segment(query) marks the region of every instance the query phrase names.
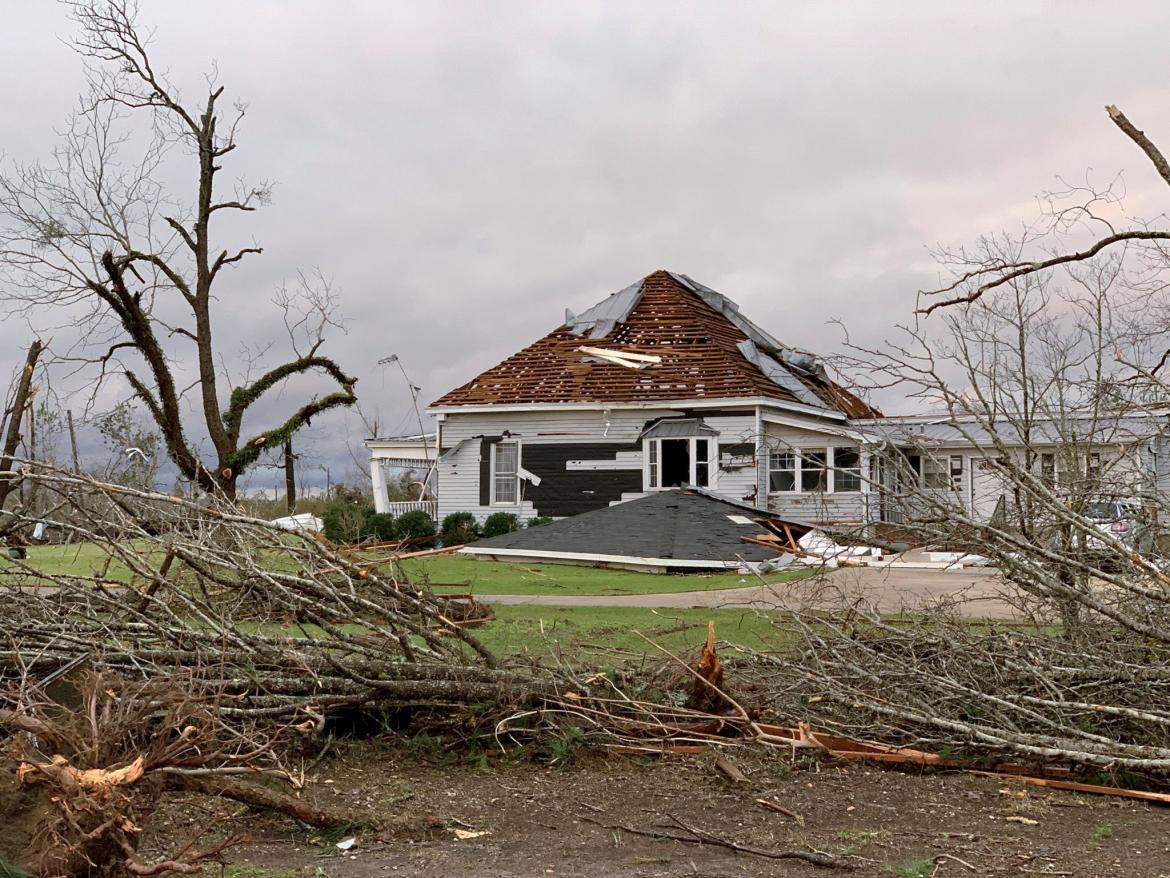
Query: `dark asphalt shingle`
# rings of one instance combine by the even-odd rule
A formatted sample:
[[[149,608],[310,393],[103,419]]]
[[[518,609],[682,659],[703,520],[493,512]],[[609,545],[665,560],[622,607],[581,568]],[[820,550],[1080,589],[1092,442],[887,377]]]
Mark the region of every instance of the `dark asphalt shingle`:
[[[757,518],[763,514],[686,489],[660,492],[613,506],[587,512],[544,525],[477,541],[471,545],[475,548],[505,548],[687,560],[736,561],[738,556],[750,562],[778,558],[778,553],[765,547],[743,542],[740,537],[753,537],[765,532],[765,528],[754,520],[749,524],[737,524],[729,516]]]

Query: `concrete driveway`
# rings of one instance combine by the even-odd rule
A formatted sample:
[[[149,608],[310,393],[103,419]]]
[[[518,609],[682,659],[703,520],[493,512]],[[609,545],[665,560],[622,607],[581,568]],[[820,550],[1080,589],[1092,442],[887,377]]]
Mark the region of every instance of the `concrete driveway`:
[[[600,606],[782,610],[803,609],[830,609],[847,605],[862,595],[885,614],[917,609],[943,599],[960,601],[964,615],[973,617],[1007,619],[1016,617],[1017,613],[1005,599],[1006,587],[996,570],[984,568],[957,568],[945,570],[929,570],[878,568],[843,568],[814,578],[776,585],[662,594],[609,596],[504,595],[476,594],[477,599],[488,603],[575,607]]]

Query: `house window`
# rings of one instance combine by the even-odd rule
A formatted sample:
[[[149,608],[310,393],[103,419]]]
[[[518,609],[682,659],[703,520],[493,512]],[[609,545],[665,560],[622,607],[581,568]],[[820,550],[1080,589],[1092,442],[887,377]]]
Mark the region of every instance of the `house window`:
[[[1050,489],[1056,487],[1056,454],[1049,452],[1043,452],[1039,455],[1040,469],[1040,478],[1042,483]]]
[[[519,442],[499,442],[492,445],[491,469],[492,473],[492,494],[491,501],[493,505],[516,505],[519,501]]]
[[[861,490],[861,457],[859,447],[835,447],[831,448],[815,448],[772,452],[769,457],[769,491],[775,493],[796,492],[803,493],[826,492],[837,493],[856,492]]]
[[[1083,488],[1092,491],[1099,485],[1102,475],[1102,465],[1100,452],[1088,452],[1083,454],[1073,451],[1057,452],[1041,452],[1039,456],[1040,478],[1043,483],[1050,488],[1074,489],[1080,485],[1083,477]]]
[[[1101,476],[1101,457],[1099,452],[1088,452],[1086,458],[1086,476],[1090,490],[1099,484]]]
[[[925,454],[921,457],[922,475],[922,486],[928,489],[945,490],[951,487],[949,467],[946,462]]]
[[[833,491],[838,493],[843,492],[856,492],[861,490],[861,461],[859,448],[854,447],[838,447],[833,449],[833,481]]]
[[[709,458],[715,444],[705,437],[684,438],[651,438],[644,441],[644,489],[648,491],[672,488],[688,485],[708,487],[712,462]]]

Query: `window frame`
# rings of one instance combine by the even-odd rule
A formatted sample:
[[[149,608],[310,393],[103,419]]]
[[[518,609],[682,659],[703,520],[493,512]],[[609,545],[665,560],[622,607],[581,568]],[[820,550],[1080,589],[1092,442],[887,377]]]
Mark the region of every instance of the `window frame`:
[[[700,487],[712,487],[713,476],[718,470],[718,436],[714,434],[702,433],[689,436],[647,438],[643,440],[643,491],[647,493],[673,489],[661,484],[663,462],[661,442],[687,440],[689,459],[688,485]],[[698,443],[703,441],[707,443],[707,453],[703,462],[706,468],[706,485],[697,485],[697,475],[700,465],[696,452]]]
[[[865,457],[861,445],[788,446],[770,449],[767,458],[767,475],[766,482],[769,494],[793,496],[808,494],[859,494],[864,492],[865,486],[863,475]],[[771,476],[775,472],[794,473],[794,484],[792,490],[773,489]],[[836,464],[837,450],[856,452],[856,465],[841,469]],[[837,489],[837,472],[856,474],[857,488]],[[805,487],[804,476],[805,471],[815,471],[822,474],[817,480],[824,479],[824,487]],[[781,457],[792,458],[793,468],[774,466],[775,460]],[[818,461],[812,466],[805,465],[812,455],[824,455],[823,463]]]
[[[844,494],[861,493],[863,489],[862,464],[863,459],[861,446],[832,446],[830,475],[832,480],[832,493],[840,493]],[[856,456],[856,465],[846,467],[839,464],[837,460],[837,454],[841,451],[854,452]],[[838,476],[845,474],[855,476],[857,488],[852,488],[839,489],[837,482]]]
[[[490,487],[489,500],[491,506],[517,507],[522,504],[520,485],[521,453],[521,444],[519,440],[511,439],[491,443],[489,471]],[[507,476],[498,474],[497,469],[498,452],[500,447],[506,445],[515,447],[515,469],[512,473],[514,500],[501,500],[497,498],[497,480]]]

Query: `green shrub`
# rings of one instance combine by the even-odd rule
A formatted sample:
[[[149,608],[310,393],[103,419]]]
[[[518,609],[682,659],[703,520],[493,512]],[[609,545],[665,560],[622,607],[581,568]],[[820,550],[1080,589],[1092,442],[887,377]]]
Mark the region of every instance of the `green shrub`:
[[[436,535],[436,526],[432,518],[424,510],[414,510],[402,514],[397,520],[395,527],[395,536],[399,539],[405,539],[429,537]]]
[[[323,527],[325,537],[332,542],[340,544],[349,544],[357,542],[362,536],[366,516],[362,507],[348,502],[336,500],[329,503],[325,508],[322,514]]]
[[[526,526],[529,528],[537,527],[551,523],[555,520],[548,516],[536,516],[530,519],[529,519]]]
[[[383,542],[396,539],[396,523],[393,515],[389,513],[378,513],[372,507],[363,510],[363,522],[361,538],[373,538]]]
[[[518,516],[512,513],[502,512],[497,512],[488,516],[484,524],[482,533],[484,537],[492,537],[516,531],[521,527]]]
[[[472,513],[464,511],[452,513],[444,517],[441,528],[441,535],[444,545],[456,545],[473,542],[478,535],[476,519]]]

